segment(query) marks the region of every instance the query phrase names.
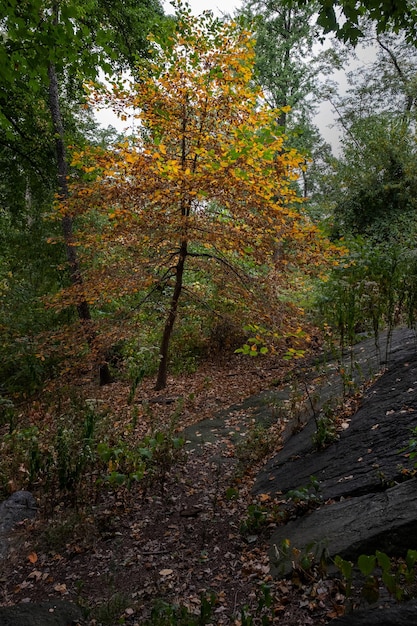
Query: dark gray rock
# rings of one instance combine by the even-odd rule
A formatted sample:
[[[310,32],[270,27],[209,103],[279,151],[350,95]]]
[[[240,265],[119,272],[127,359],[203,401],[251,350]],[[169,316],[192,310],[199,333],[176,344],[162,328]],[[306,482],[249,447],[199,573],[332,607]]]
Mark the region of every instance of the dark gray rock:
[[[291,384],[286,380],[277,381],[276,388],[266,390],[220,412],[213,418],[207,419],[185,429],[184,434],[188,449],[193,449],[205,444],[217,441],[222,437],[235,443],[241,442],[246,420],[248,430],[255,419],[256,424],[267,427],[281,420],[284,426],[283,438],[286,443],[286,448],[281,454],[282,462],[295,454],[303,454],[311,450],[311,443],[315,428],[313,414],[327,404],[337,404],[343,396],[343,382],[338,370],[340,362],[334,361],[334,355],[323,354],[293,370]],[[394,330],[389,336],[386,332],[380,334],[378,341],[373,338],[366,338],[352,348],[352,352],[346,352],[341,360],[349,371],[354,382],[358,385],[368,380],[386,364],[395,361],[399,355],[413,354],[417,347],[415,330],[402,328]],[[313,383],[317,390],[313,398],[314,412],[309,398],[298,406],[297,415],[291,415],[285,407],[294,395],[305,396],[306,386]],[[241,430],[236,433],[229,423],[229,418],[233,418],[239,412]],[[302,425],[306,427],[295,438],[292,436],[294,429]]]
[[[33,519],[37,512],[37,504],[35,499],[31,493],[27,491],[22,490],[15,492],[6,500],[0,504],[0,559],[5,557],[9,549],[11,534],[16,524],[26,519]]]
[[[74,626],[83,624],[81,610],[77,606],[71,603],[62,601],[50,601],[52,602],[32,603],[22,603],[8,607],[0,607],[0,626]]]
[[[413,601],[405,604],[393,606],[386,608],[368,610],[355,612],[333,620],[329,624],[332,626],[417,626],[417,601]]]
[[[346,497],[381,491],[401,478],[401,466],[411,467],[411,462],[400,452],[407,444],[411,436],[410,429],[417,426],[417,355],[406,350],[404,356],[396,360],[389,369],[366,393],[360,408],[351,420],[349,428],[341,433],[339,441],[321,451],[315,451],[312,438],[315,430],[314,421],[309,423],[309,428],[291,438],[282,451],[269,462],[257,478],[254,488],[255,493],[284,493],[308,484],[313,474],[319,480],[321,493],[324,499]]]
[[[371,494],[346,500],[323,506],[276,529],[271,538],[270,558],[272,574],[278,576],[288,576],[293,568],[292,561],[279,550],[285,539],[289,540],[291,548],[299,549],[302,555],[310,553],[318,560],[324,555],[331,561],[337,555],[354,560],[362,553],[372,554],[378,549],[390,555],[394,554],[398,555],[405,554],[408,548],[417,549],[417,479],[413,479],[378,494]]]
[[[403,468],[412,469],[414,462],[407,457],[404,450],[412,436],[411,429],[417,426],[417,352],[414,339],[407,331],[398,331],[391,347],[388,369],[365,394],[360,408],[351,419],[349,428],[341,432],[339,440],[322,451],[317,451],[312,440],[315,424],[311,418],[304,431],[289,438],[284,447],[265,467],[256,480],[254,488],[255,493],[283,494],[307,486],[314,475],[319,483],[319,493],[324,505],[276,529],[271,539],[270,553],[274,575],[288,575],[292,568],[291,559],[280,551],[283,540],[289,540],[291,546],[319,558],[324,554],[333,559],[338,554],[353,561],[362,553],[372,554],[378,549],[392,555],[402,555],[410,548],[417,549],[417,478],[404,483]]]

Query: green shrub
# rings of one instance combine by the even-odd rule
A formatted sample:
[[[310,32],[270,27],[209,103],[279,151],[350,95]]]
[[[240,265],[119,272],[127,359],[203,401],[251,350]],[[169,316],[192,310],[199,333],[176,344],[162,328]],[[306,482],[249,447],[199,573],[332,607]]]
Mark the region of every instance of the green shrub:
[[[417,306],[417,259],[412,241],[409,248],[403,243],[394,242],[381,244],[358,237],[347,242],[350,250],[340,264],[332,270],[328,280],[317,286],[316,309],[318,316],[317,321],[332,328],[337,333],[342,348],[354,344],[362,333],[370,332],[376,336],[383,328],[392,328],[402,322],[412,325],[416,318]]]
[[[380,587],[384,586],[389,593],[399,602],[416,596],[415,590],[417,551],[409,549],[404,559],[391,558],[383,552],[377,550],[374,555],[360,555],[356,565],[363,578],[361,589],[361,595],[370,603],[378,602],[380,592]],[[353,563],[336,555],[335,564],[341,572],[346,581],[346,590],[348,596],[351,592],[354,568]]]

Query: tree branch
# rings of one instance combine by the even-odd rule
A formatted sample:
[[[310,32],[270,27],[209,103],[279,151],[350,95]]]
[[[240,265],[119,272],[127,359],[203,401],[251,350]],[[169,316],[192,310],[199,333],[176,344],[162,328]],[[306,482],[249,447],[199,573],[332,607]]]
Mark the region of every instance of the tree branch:
[[[388,54],[396,70],[404,85],[407,85],[408,80],[403,71],[401,67],[397,58],[392,50],[387,45],[383,43],[378,34],[376,37],[377,42],[382,49]],[[406,100],[405,111],[410,112],[413,105],[414,99],[410,94],[406,95]]]
[[[219,262],[219,263],[224,265],[237,276],[241,283],[245,285],[246,281],[244,280],[245,276],[241,274],[233,265],[223,258],[209,253],[198,253],[188,252],[188,256],[198,258],[206,258],[214,260]]]

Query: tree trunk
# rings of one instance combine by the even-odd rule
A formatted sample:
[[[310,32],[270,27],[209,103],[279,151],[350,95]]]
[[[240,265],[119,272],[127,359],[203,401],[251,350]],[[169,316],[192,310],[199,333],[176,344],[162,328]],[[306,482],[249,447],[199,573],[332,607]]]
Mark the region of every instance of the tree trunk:
[[[66,200],[69,196],[69,192],[67,179],[68,175],[68,164],[66,156],[64,137],[64,130],[59,99],[59,95],[58,82],[55,67],[51,62],[48,67],[49,89],[49,105],[55,137],[55,144],[57,161],[58,195],[61,200]],[[74,285],[82,286],[83,282],[73,236],[73,223],[70,215],[65,214],[62,219],[62,227],[64,238],[67,260],[69,265],[71,281]],[[89,305],[84,297],[77,305],[78,316],[80,320],[86,328],[87,342],[91,345],[94,338],[89,327],[89,323],[91,320],[91,315]],[[101,385],[111,381],[111,376],[108,364],[104,362],[100,366],[100,379]]]
[[[55,137],[55,144],[57,160],[58,176],[58,193],[60,200],[66,200],[69,196],[68,184],[67,180],[68,172],[68,167],[64,139],[64,131],[59,100],[58,82],[54,65],[50,64],[48,68],[49,86],[49,105]],[[62,219],[62,228],[64,237],[66,253],[70,269],[71,282],[75,285],[82,285],[82,278],[73,237],[73,227],[71,215],[65,214]],[[91,320],[91,316],[88,304],[84,299],[77,306],[79,318],[84,321]]]
[[[183,283],[183,277],[186,255],[187,257],[187,242],[183,241],[180,248],[178,262],[176,268],[176,276],[174,290],[167,319],[165,324],[160,351],[160,360],[157,379],[155,386],[155,390],[160,390],[166,387],[168,362],[169,346],[173,328],[177,315],[178,303],[181,295]]]

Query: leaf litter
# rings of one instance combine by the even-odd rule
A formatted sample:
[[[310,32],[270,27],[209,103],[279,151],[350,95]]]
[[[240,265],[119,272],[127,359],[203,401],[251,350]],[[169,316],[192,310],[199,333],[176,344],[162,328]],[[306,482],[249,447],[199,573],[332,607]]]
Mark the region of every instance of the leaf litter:
[[[287,626],[322,624],[343,613],[344,595],[339,583],[320,574],[283,580],[273,580],[270,573],[267,538],[278,521],[274,519],[250,534],[242,533],[242,521],[247,517],[250,505],[272,506],[266,493],[255,499],[250,491],[256,474],[266,457],[242,471],[235,456],[236,446],[229,438],[213,429],[211,446],[202,445],[187,449],[185,462],[172,467],[162,483],[152,485],[144,491],[137,484],[130,489],[104,492],[87,510],[75,512],[75,521],[69,530],[65,523],[65,505],[58,505],[48,518],[42,517],[19,530],[19,539],[4,566],[2,605],[64,597],[86,608],[86,624],[93,626],[100,623],[93,617],[101,607],[109,605],[120,595],[125,606],[113,622],[134,626],[146,622],[155,600],[182,606],[198,616],[202,597],[213,598],[213,624],[242,624],[242,610],[254,616],[254,624],[260,623],[259,601],[266,584],[273,600],[269,615],[272,623]],[[183,397],[184,403],[176,427],[179,431],[213,415],[276,383],[277,376],[284,378],[288,363],[278,370],[274,360],[266,358],[250,371],[244,358],[233,357],[224,363],[207,364],[195,374],[168,379],[167,397]],[[127,402],[129,387],[120,382],[98,389],[87,374],[79,383],[85,397],[94,399],[109,408],[114,416],[114,427],[122,433],[132,422],[132,407]],[[157,419],[159,424],[169,423],[174,409],[172,403],[164,402],[152,388],[152,381],[144,381],[133,406],[137,412],[136,434],[139,440],[149,432],[149,419]],[[230,434],[246,435],[251,419],[250,410],[234,410],[226,420]],[[51,525],[64,536],[50,538],[46,530]]]

